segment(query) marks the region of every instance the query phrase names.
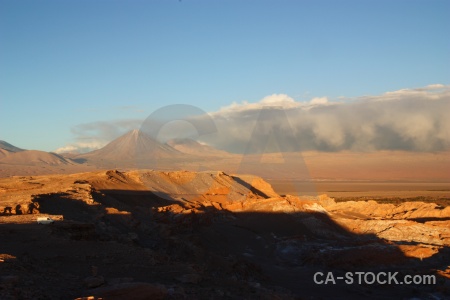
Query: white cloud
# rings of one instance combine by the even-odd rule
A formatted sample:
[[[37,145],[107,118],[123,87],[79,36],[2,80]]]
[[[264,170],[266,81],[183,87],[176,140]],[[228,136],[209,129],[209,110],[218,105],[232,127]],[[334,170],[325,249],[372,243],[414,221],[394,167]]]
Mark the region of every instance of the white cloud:
[[[450,86],[446,85],[438,84],[433,84],[425,87],[418,88],[412,89],[402,89],[395,91],[390,91],[378,96],[367,96],[361,97],[361,100],[372,101],[380,101],[403,100],[409,99],[412,100],[416,99],[427,100],[439,100],[444,98],[450,96]]]
[[[218,130],[213,134],[207,134],[199,137],[200,141],[217,148],[232,152],[245,153],[251,144],[253,151],[266,150],[267,136],[276,136],[276,140],[284,144],[279,148],[288,151],[302,151],[306,150],[333,151],[351,150],[358,151],[393,150],[422,151],[442,151],[450,149],[450,85],[434,84],[423,87],[393,91],[379,95],[350,98],[341,98],[331,102],[327,97],[317,97],[304,102],[297,101],[285,94],[274,94],[267,96],[256,102],[233,103],[214,112],[196,118],[211,118]],[[59,149],[57,151],[81,151],[98,148],[129,130],[140,127],[142,120],[119,120],[110,122],[96,122],[78,125],[71,130],[75,135],[75,142]],[[173,136],[182,137],[184,132],[191,127],[183,123],[166,128]],[[211,122],[203,122],[201,126],[205,132],[210,132]]]
[[[54,151],[56,153],[84,153],[101,148],[107,144],[107,142],[103,141],[104,142],[98,141],[93,141],[89,142],[81,142],[69,144],[65,146],[59,148]]]
[[[338,151],[345,150],[370,151],[377,150],[441,151],[450,149],[450,85],[434,84],[425,87],[392,91],[379,95],[353,98],[348,101],[329,101],[327,97],[313,98],[308,102],[297,102],[286,94],[276,94],[268,96],[255,103],[237,103],[210,114],[218,128],[218,133],[211,137],[201,138],[209,144],[232,152],[244,152],[251,138],[261,139],[260,147],[264,149],[267,135],[278,134],[278,139],[291,144],[284,148],[292,149],[300,145],[301,150]],[[280,128],[282,122],[278,119],[287,116],[291,128]],[[265,120],[258,120],[261,109],[273,111],[272,115],[265,113]],[[293,132],[298,141],[289,141]],[[276,111],[281,108],[285,111],[282,115]],[[262,122],[264,126],[255,126],[257,122]],[[261,131],[254,133],[255,128]]]
[[[432,84],[427,86],[424,88],[431,89],[441,89],[446,87],[445,85],[441,84]]]
[[[260,100],[260,103],[264,105],[271,105],[278,106],[289,107],[296,104],[294,99],[285,94],[272,94],[272,95],[264,97],[264,98]]]
[[[286,109],[293,109],[297,108],[301,109],[308,110],[314,107],[321,106],[333,105],[340,104],[337,102],[329,102],[327,97],[317,97],[313,98],[309,101],[296,101],[291,97],[285,94],[273,94],[263,98],[257,102],[252,103],[247,101],[242,101],[242,103],[233,102],[231,105],[223,107],[218,111],[209,113],[212,117],[227,118],[236,113],[249,111],[256,110],[260,110],[265,108],[276,107]]]
[[[311,105],[312,104],[327,104],[328,102],[328,98],[326,97],[316,97],[310,100]]]
[[[78,148],[74,145],[67,145],[62,147],[55,149],[54,152],[56,153],[78,153]]]

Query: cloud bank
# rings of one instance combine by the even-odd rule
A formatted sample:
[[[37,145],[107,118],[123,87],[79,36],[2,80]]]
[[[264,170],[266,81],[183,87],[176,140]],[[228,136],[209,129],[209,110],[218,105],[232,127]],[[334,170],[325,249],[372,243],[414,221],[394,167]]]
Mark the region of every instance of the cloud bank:
[[[202,141],[228,151],[242,153],[248,152],[249,139],[256,139],[252,145],[260,141],[259,150],[272,151],[276,152],[280,145],[290,151],[305,151],[309,150],[326,151],[340,151],[344,150],[357,151],[395,150],[418,151],[444,151],[450,149],[450,86],[437,84],[415,89],[404,89],[375,96],[364,96],[332,103],[325,97],[312,99],[308,102],[298,102],[286,95],[275,94],[267,97],[256,103],[235,103],[211,114],[220,133],[214,136],[201,138]],[[276,137],[275,142],[268,143],[267,135]],[[259,116],[264,109],[264,120]],[[283,122],[282,118],[286,118],[289,122]],[[256,126],[261,121],[264,126]],[[285,114],[277,113],[281,109]]]
[[[450,85],[435,84],[424,87],[387,92],[381,95],[352,98],[339,97],[339,101],[331,101],[326,97],[314,98],[307,102],[300,102],[285,94],[273,94],[253,103],[248,102],[234,103],[215,112],[193,118],[211,118],[218,129],[214,133],[198,136],[198,140],[214,147],[234,153],[274,152],[285,151],[362,151],[399,150],[425,152],[446,151],[450,149]],[[98,147],[108,142],[129,130],[140,127],[143,121],[136,119],[111,122],[97,122],[80,125],[72,129],[77,142],[59,149]],[[184,121],[169,123],[158,137],[163,141],[170,137],[194,137],[195,129]]]

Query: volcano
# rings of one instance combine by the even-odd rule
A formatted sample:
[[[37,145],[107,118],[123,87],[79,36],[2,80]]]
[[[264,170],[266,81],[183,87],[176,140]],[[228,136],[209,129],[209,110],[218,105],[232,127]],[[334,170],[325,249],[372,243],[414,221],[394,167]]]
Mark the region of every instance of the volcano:
[[[109,165],[124,166],[132,166],[147,161],[147,162],[162,159],[176,159],[182,157],[183,153],[167,145],[157,141],[141,131],[137,130],[133,130],[112,141],[102,148],[91,152],[79,155],[74,157],[74,160],[78,162],[86,162],[101,166]]]

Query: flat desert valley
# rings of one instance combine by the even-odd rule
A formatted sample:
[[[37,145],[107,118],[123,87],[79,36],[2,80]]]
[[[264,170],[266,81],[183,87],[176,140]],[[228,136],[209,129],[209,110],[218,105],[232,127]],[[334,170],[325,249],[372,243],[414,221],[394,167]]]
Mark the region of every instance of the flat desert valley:
[[[98,150],[85,154],[58,154],[3,146],[0,158],[0,299],[449,299],[450,292],[450,157],[448,152],[430,154],[397,151],[365,153],[321,153],[317,152],[252,155],[231,154],[188,141],[162,145],[134,130]],[[397,284],[343,283],[318,284],[314,279],[317,272],[345,276],[348,272],[397,273],[399,282],[410,276],[431,276],[436,280],[429,284]],[[37,219],[52,218],[53,224],[38,224]]]

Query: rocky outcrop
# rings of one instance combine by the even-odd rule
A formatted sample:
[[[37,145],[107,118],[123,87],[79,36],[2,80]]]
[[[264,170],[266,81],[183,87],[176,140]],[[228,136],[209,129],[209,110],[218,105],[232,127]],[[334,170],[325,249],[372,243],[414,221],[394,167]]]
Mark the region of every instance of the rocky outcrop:
[[[322,202],[322,205],[330,212],[334,212],[343,214],[348,213],[355,213],[369,218],[394,219],[400,220],[413,219],[433,218],[438,219],[450,218],[450,207],[442,207],[434,203],[414,202],[405,202],[397,205],[393,204],[380,204],[373,200],[368,201],[350,201],[335,203],[337,202]]]
[[[442,207],[434,203],[414,202],[407,202],[399,204],[380,204],[373,200],[371,201],[355,201],[341,202],[337,203],[333,201],[321,202],[334,221],[351,232],[358,234],[373,234],[380,238],[391,241],[402,242],[409,242],[440,246],[450,246],[450,207]]]
[[[366,220],[342,218],[335,218],[334,220],[340,225],[352,232],[359,234],[375,234],[377,237],[392,241],[402,242],[410,242],[433,245],[446,246],[450,246],[450,227],[446,224],[433,225],[426,223],[424,224],[406,220]]]
[[[322,291],[311,281],[314,272],[320,269],[326,272],[401,270],[406,274],[426,273],[440,275],[439,279],[448,278],[447,264],[450,244],[450,223],[448,207],[422,202],[410,202],[395,204],[380,204],[374,201],[359,201],[338,202],[326,196],[310,197],[280,196],[261,178],[217,172],[187,172],[138,171],[124,172],[113,170],[48,178],[32,178],[10,179],[23,182],[17,185],[2,185],[8,197],[22,200],[24,205],[30,201],[30,194],[39,205],[39,210],[55,219],[54,215],[61,214],[59,220],[50,226],[37,226],[35,214],[9,215],[0,216],[3,251],[11,254],[0,256],[1,269],[0,288],[5,295],[23,299],[45,298],[116,299],[203,299],[215,298],[244,299],[287,299],[312,296],[328,298],[330,294],[315,295]],[[370,297],[379,299],[403,287],[374,286],[342,286],[338,289],[358,298]],[[424,287],[427,293],[435,290],[436,286]],[[403,293],[401,298],[410,299],[411,293]],[[92,267],[92,274],[86,278],[86,270]],[[101,276],[93,266],[102,267]],[[25,254],[17,249],[32,249]],[[417,297],[425,296],[421,291]],[[370,289],[373,294],[364,293]],[[2,205],[11,206],[9,202]]]

